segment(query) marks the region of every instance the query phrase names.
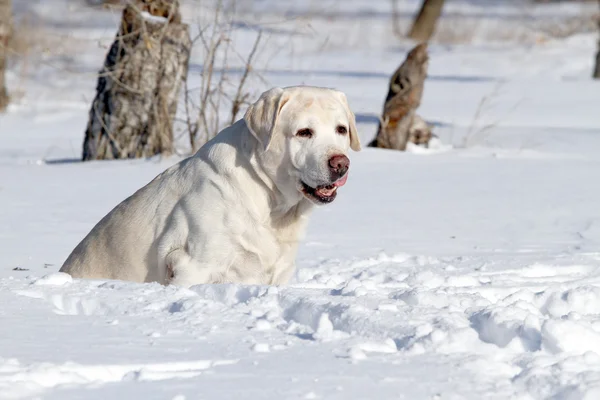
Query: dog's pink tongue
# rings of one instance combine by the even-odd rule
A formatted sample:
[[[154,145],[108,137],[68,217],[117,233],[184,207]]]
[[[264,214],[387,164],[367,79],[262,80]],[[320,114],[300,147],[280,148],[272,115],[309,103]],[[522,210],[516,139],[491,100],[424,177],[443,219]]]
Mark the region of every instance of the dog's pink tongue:
[[[338,187],[339,187],[343,186],[346,182],[348,177],[348,173],[346,173],[343,178],[333,183],[333,186]]]

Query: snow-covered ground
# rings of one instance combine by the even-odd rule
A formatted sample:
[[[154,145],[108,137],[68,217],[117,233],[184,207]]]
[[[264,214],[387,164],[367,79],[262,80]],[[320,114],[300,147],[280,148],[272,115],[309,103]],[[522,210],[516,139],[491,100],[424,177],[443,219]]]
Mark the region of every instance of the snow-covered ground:
[[[118,15],[85,7],[79,0],[13,0],[20,20],[42,44],[10,65],[9,84],[16,101],[0,122],[0,398],[89,399],[123,398],[170,399],[599,399],[600,391],[600,83],[590,79],[597,36],[583,28],[565,37],[548,34],[548,28],[590,17],[596,4],[528,6],[519,1],[487,2],[448,0],[444,31],[451,35],[448,20],[466,18],[455,37],[441,37],[430,47],[431,62],[421,114],[433,124],[442,141],[453,148],[407,153],[368,149],[352,155],[352,174],[334,204],[316,210],[298,256],[295,281],[286,287],[196,286],[188,290],[151,284],[76,281],[56,272],[74,246],[108,210],[179,158],[80,163],[81,146],[97,70],[114,33]],[[251,80],[254,95],[272,85],[308,84],[335,87],[347,93],[364,143],[373,137],[390,75],[413,44],[393,37],[389,0],[302,1],[244,0],[234,41],[241,54],[247,54],[259,26],[266,30],[267,41],[256,63],[261,76]],[[405,30],[418,1],[398,1],[401,24]],[[206,18],[205,9],[184,0],[188,21]],[[202,58],[196,53],[191,61],[190,84],[197,81]]]

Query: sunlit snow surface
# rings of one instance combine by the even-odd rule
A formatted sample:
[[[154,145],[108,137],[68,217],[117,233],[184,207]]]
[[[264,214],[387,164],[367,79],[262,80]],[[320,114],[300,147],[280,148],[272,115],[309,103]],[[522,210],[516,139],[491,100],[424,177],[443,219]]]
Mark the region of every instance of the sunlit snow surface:
[[[509,29],[527,29],[514,16],[551,18],[580,15],[586,9],[578,5],[523,7],[519,1],[485,7],[476,2],[447,1],[447,13],[472,15],[491,23],[467,44],[431,44],[430,67],[420,114],[432,123],[441,140],[428,149],[412,148],[406,153],[366,148],[352,155],[351,176],[333,204],[316,209],[297,257],[298,273],[290,285],[278,288],[223,285],[181,288],[123,282],[79,281],[57,272],[70,251],[106,212],[180,158],[82,163],[78,162],[97,72],[116,30],[119,15],[60,0],[15,0],[16,15],[27,15],[48,43],[47,49],[9,66],[8,85],[18,96],[6,115],[0,116],[0,323],[0,398],[89,399],[125,398],[166,399],[597,399],[600,391],[600,83],[589,80],[597,38],[593,33],[539,41],[491,41],[488,32],[498,20]],[[239,54],[249,53],[258,27],[265,29],[265,44],[255,63],[259,74],[248,82],[254,98],[269,86],[307,84],[334,87],[346,92],[356,115],[364,146],[374,135],[389,77],[413,44],[393,37],[387,0],[292,2],[264,0],[244,3],[233,39]],[[197,47],[190,63],[190,88],[198,86],[203,56]],[[206,15],[206,9],[184,0],[184,18],[196,29],[197,14]],[[402,27],[408,27],[417,1],[399,1]],[[243,60],[231,56],[232,78],[240,74]],[[177,138],[183,153],[188,139],[180,134]]]

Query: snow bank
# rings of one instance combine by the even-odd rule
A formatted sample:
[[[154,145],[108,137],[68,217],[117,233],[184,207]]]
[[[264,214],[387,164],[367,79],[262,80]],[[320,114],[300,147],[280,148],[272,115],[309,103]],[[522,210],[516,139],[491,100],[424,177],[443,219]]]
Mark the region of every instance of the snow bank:
[[[405,153],[368,149],[352,155],[351,176],[333,205],[316,209],[297,256],[298,273],[288,286],[198,285],[190,289],[110,281],[81,281],[57,272],[68,253],[104,214],[180,158],[79,163],[80,147],[98,69],[114,36],[118,15],[63,0],[13,1],[17,13],[30,12],[49,44],[26,61],[32,68],[11,61],[8,76],[9,88],[24,92],[0,119],[0,255],[0,397],[59,399],[153,398],[260,399],[473,399],[595,399],[600,397],[600,227],[598,208],[600,172],[599,89],[589,78],[598,34],[579,34],[566,39],[498,45],[474,36],[472,45],[431,45],[431,64],[420,113],[432,123],[439,138],[429,149],[411,148]],[[388,0],[350,0],[341,7],[332,2],[240,2],[228,66],[233,78],[253,44],[256,27],[264,28],[264,46],[256,54],[254,65],[261,78],[246,81],[253,97],[270,85],[309,84],[344,90],[356,115],[361,139],[365,144],[374,136],[389,77],[411,45],[393,36]],[[447,1],[449,14],[463,12],[482,23],[531,30],[524,20],[578,15],[596,4],[523,8],[516,2],[455,1]],[[200,20],[215,15],[184,1],[183,12],[195,31]],[[190,63],[189,88],[199,87],[203,56],[194,50]],[[418,1],[398,2],[402,21],[411,19]]]

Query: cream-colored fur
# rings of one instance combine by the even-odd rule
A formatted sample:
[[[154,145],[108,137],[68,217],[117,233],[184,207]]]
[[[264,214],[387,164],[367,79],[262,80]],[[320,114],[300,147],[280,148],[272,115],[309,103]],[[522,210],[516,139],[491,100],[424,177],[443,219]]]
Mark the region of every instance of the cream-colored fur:
[[[169,168],[120,204],[101,220],[72,252],[60,270],[76,278],[129,280],[139,282],[157,282],[185,286],[206,283],[284,284],[293,276],[297,247],[307,223],[308,215],[316,201],[303,193],[301,181],[311,187],[331,184],[328,161],[334,155],[347,155],[348,149],[360,150],[354,117],[343,93],[332,89],[300,86],[272,89],[264,93],[248,110],[243,118],[221,132],[194,155]],[[308,127],[315,134],[310,138],[298,136],[297,132]],[[341,124],[348,129],[347,135],[335,131]]]

